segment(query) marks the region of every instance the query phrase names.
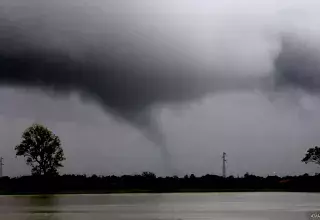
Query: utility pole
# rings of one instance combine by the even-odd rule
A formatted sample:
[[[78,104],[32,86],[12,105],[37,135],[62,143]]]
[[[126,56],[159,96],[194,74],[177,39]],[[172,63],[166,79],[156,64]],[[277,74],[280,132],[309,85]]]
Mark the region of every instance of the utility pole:
[[[224,152],[223,151],[222,162],[222,172],[223,178],[226,178],[226,165],[227,159],[226,158],[227,154]]]
[[[3,177],[3,164],[4,166],[3,161],[3,157],[0,157],[0,178]]]

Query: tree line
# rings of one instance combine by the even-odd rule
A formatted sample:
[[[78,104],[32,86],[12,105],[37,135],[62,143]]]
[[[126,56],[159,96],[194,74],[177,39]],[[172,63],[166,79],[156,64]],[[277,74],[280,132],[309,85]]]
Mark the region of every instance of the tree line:
[[[168,192],[196,192],[249,191],[271,191],[320,192],[320,175],[309,176],[309,175],[279,177],[280,176],[271,176],[263,177],[247,174],[240,177],[236,177],[230,176],[225,178],[215,175],[206,175],[199,177],[192,174],[181,177],[174,176],[170,177],[158,177],[152,173],[147,172],[137,175],[109,176],[103,176],[91,175],[93,176],[79,175],[35,176],[25,176],[13,178],[5,177],[0,179],[0,194],[14,194],[69,193],[117,193],[124,192],[128,193],[141,192],[153,192],[157,193]]]

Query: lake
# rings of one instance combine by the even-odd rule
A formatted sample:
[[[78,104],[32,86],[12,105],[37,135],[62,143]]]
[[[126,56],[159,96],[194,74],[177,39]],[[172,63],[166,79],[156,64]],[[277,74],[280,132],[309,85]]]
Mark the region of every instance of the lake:
[[[235,219],[239,220],[267,220],[265,219],[289,220],[320,219],[320,194],[312,193],[271,193],[189,193],[157,194],[121,194],[99,195],[60,195],[43,197],[39,196],[0,196],[0,220],[83,220],[87,219],[92,220],[122,220],[126,219],[135,220],[205,220],[212,219],[231,220]],[[316,215],[318,210],[319,216]]]

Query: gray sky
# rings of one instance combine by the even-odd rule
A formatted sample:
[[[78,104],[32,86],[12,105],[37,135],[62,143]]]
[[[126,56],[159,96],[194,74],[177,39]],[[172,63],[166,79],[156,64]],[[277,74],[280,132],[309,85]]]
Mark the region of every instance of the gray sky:
[[[318,172],[317,167],[299,162],[307,149],[320,143],[320,94],[320,67],[319,16],[320,4],[315,1],[268,1],[264,0],[226,1],[193,0],[175,1],[133,1],[69,0],[65,1],[21,0],[4,0],[0,9],[0,72],[0,121],[0,153],[5,159],[5,174],[12,176],[28,174],[29,170],[22,158],[15,159],[14,145],[18,144],[23,130],[34,122],[43,123],[60,136],[67,159],[63,173],[132,174],[148,170],[160,174],[172,173],[181,175],[193,173],[199,175],[209,173],[221,174],[221,155],[224,150],[228,155],[228,174],[239,175],[249,172],[260,175],[276,174],[283,175]]]

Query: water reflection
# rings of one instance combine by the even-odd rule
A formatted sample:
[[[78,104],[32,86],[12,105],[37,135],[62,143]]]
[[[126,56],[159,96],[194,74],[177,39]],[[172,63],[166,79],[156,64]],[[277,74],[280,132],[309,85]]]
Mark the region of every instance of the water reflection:
[[[157,219],[166,220],[189,219],[220,219],[225,220],[246,219],[257,220],[264,219],[301,220],[310,219],[310,211],[320,210],[320,194],[291,193],[207,193],[205,194],[134,194],[112,195],[89,195],[23,196],[0,196],[0,220],[93,220],[153,220]]]
[[[26,197],[29,199],[28,203],[30,206],[41,207],[45,206],[46,207],[51,207],[56,205],[57,204],[56,197],[53,195],[41,195],[37,196],[32,196]]]
[[[28,197],[28,207],[26,215],[27,215],[27,220],[60,220],[59,216],[54,214],[57,212],[57,207],[58,203],[56,197],[52,195],[42,195],[40,196],[32,196]]]

